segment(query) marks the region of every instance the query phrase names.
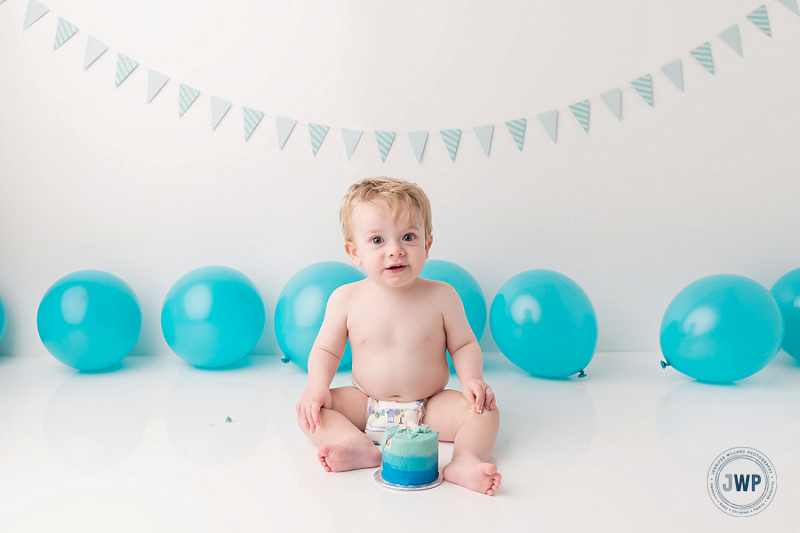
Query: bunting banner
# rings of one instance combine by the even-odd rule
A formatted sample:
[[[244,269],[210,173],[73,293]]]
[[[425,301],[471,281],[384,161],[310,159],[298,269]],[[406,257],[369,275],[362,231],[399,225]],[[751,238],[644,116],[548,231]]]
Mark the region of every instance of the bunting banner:
[[[426,144],[428,136],[428,132],[408,132],[407,134],[410,143],[412,147],[412,151],[418,164],[420,163]]]
[[[484,153],[486,157],[489,157],[494,127],[493,125],[485,125],[483,126],[477,126],[473,128],[473,130]]]
[[[215,97],[211,97],[211,127],[213,132],[232,106],[232,103]]]
[[[148,82],[146,100],[149,104],[152,100],[166,84],[169,80],[168,77],[153,70],[148,70]]]
[[[669,62],[660,68],[660,73],[680,91],[684,93],[683,60],[692,57],[711,75],[716,75],[711,40],[700,43],[688,51],[688,55]],[[768,37],[773,37],[768,10],[775,2],[760,5],[748,13],[740,23],[735,23],[717,34],[720,40],[742,58],[744,53],[739,25],[751,23]],[[630,86],[651,108],[654,104],[653,88],[654,80],[649,73],[630,81]],[[585,99],[566,106],[585,133],[589,134],[591,99]],[[495,123],[471,126],[478,144],[485,157],[490,157]],[[146,102],[150,103],[168,83],[170,77],[149,68],[146,84]],[[617,86],[598,95],[618,121],[622,121],[622,87]],[[462,128],[439,129],[448,157],[454,163],[460,144]],[[22,27],[24,31],[49,13],[50,9],[38,0],[28,0]],[[108,45],[88,35],[82,69],[87,69],[109,49]],[[178,118],[182,117],[201,94],[201,90],[179,83],[178,92]],[[559,109],[535,114],[550,141],[557,143]],[[52,50],[57,49],[79,32],[78,27],[58,16]],[[523,150],[527,121],[527,117],[504,121],[512,141],[519,151]],[[118,53],[114,81],[117,88],[140,64],[122,53]],[[359,145],[363,131],[341,127],[341,134],[345,157],[350,161]],[[429,131],[407,131],[406,135],[417,163],[421,163],[429,135]],[[385,163],[398,132],[375,129],[374,133],[381,162]],[[274,115],[279,150],[283,149],[297,123],[295,119]],[[211,126],[214,131],[234,104],[221,98],[210,97]],[[266,113],[242,106],[244,131],[244,140],[248,141]],[[308,123],[312,157],[317,155],[331,127],[314,123]],[[799,17],[798,0],[775,0],[787,9]]]
[[[589,111],[590,103],[588,99],[583,101],[569,106],[569,107],[578,122],[582,127],[584,131],[588,133],[589,127]]]
[[[244,133],[245,141],[249,140],[250,137],[257,126],[265,115],[263,112],[258,111],[245,107],[243,108],[244,126]]]
[[[197,98],[200,93],[200,91],[180,83],[179,90],[179,118],[182,117],[187,110]]]
[[[62,18],[59,17],[54,44],[53,50],[56,50],[78,31],[78,28],[74,26]]]

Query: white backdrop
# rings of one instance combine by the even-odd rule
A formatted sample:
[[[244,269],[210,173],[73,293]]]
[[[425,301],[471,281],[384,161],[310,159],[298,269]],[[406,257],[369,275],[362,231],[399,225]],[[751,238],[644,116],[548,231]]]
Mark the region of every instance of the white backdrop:
[[[279,290],[298,269],[318,260],[345,260],[335,213],[347,184],[376,173],[416,181],[428,191],[434,210],[434,243],[430,257],[454,261],[469,270],[481,284],[488,302],[509,277],[531,268],[556,269],[577,281],[592,299],[599,319],[598,351],[657,351],[660,317],[672,297],[689,282],[713,273],[742,273],[769,287],[780,275],[800,265],[800,178],[800,71],[800,18],[775,1],[767,5],[773,34],[771,39],[744,18],[760,4],[752,0],[557,2],[448,0],[391,2],[310,0],[293,2],[45,0],[51,12],[22,32],[27,0],[8,0],[0,6],[0,289],[9,323],[0,354],[46,354],[36,332],[36,307],[48,287],[61,276],[85,268],[108,270],[126,280],[136,292],[143,310],[143,332],[134,353],[168,353],[158,321],[167,289],[185,272],[210,263],[237,267],[258,285],[267,309],[267,323],[256,353],[278,353],[271,321]],[[716,72],[713,77],[688,55],[690,50],[710,39]],[[734,23],[741,23],[743,59],[715,36]],[[177,91],[180,82],[203,92],[182,118],[178,119]],[[431,131],[422,163],[415,162],[405,131]],[[242,105],[267,114],[247,143],[243,138]],[[536,114],[559,109],[558,143],[552,143],[536,119]],[[590,133],[583,132],[567,106],[583,99],[591,100]],[[148,68],[172,78],[150,104],[145,101]],[[650,109],[628,82],[652,73],[655,105]],[[307,122],[332,126],[316,158],[311,155]],[[464,129],[455,162],[450,162],[438,130]],[[84,72],[82,65],[88,35],[111,48]],[[504,121],[528,118],[524,148],[520,153],[505,128]],[[114,86],[117,52],[141,64],[118,88]],[[491,158],[483,155],[471,127],[495,124]],[[277,149],[276,114],[299,121],[283,150]],[[622,86],[622,122],[615,119],[598,95]],[[381,162],[373,130],[399,132],[385,164]],[[211,130],[210,95],[235,104],[215,130]],[[683,94],[660,71],[660,67],[679,57],[683,61]],[[365,131],[352,160],[345,158],[340,128]],[[53,52],[53,40],[59,16],[81,31]],[[487,326],[481,345],[496,350]]]

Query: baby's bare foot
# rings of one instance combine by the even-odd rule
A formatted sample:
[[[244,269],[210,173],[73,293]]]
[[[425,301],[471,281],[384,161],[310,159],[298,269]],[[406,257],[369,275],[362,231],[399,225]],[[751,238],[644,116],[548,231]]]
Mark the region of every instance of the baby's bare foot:
[[[379,465],[381,461],[381,451],[369,441],[364,439],[354,438],[337,444],[320,446],[317,450],[317,457],[325,471],[330,472],[339,472],[357,469],[375,467]]]
[[[497,471],[496,466],[490,463],[483,463],[476,459],[472,461],[468,458],[455,459],[444,468],[443,473],[444,479],[472,490],[490,495],[494,495],[501,483],[501,476]]]

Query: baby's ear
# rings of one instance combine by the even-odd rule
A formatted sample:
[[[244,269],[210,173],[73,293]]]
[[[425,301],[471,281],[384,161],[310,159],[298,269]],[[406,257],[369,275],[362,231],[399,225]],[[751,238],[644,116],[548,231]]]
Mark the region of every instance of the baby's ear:
[[[426,240],[425,248],[426,254],[426,259],[427,257],[433,240],[433,236],[431,233]]]
[[[348,241],[349,242],[345,242],[344,247],[346,253],[350,258],[355,267],[361,266],[361,261],[356,248],[354,244]]]

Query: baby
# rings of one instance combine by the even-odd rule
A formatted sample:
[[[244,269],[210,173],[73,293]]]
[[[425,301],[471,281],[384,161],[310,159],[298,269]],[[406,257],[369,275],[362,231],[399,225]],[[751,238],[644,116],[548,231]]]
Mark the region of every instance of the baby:
[[[308,384],[296,407],[299,427],[318,446],[317,457],[325,471],[342,471],[379,466],[382,454],[374,444],[387,424],[422,422],[440,432],[440,440],[454,443],[452,461],[443,469],[444,480],[493,496],[502,481],[495,465],[488,463],[498,433],[499,415],[491,388],[482,379],[482,353],[467,321],[460,298],[450,284],[419,278],[433,240],[429,200],[423,191],[413,183],[378,177],[365,179],[349,187],[340,212],[346,252],[355,266],[363,266],[366,279],[339,287],[329,297],[323,322],[308,359]],[[352,386],[329,389],[349,337],[352,351]],[[444,390],[450,376],[445,350],[449,351],[463,390]]]

